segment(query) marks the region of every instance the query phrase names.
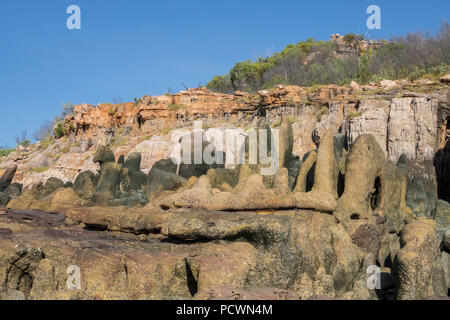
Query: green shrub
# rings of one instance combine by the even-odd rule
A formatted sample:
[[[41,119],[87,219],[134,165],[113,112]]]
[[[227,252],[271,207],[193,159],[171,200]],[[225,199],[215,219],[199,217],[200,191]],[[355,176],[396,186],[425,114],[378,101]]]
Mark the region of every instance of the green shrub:
[[[350,111],[348,115],[348,117],[349,119],[358,118],[362,116],[362,112]]]
[[[126,136],[116,136],[112,142],[110,143],[109,147],[114,148],[125,146],[128,142],[130,138]]]
[[[329,113],[329,108],[327,106],[323,106],[319,111],[317,115],[317,121],[320,122],[321,122],[323,115],[328,115]]]
[[[207,130],[213,127],[213,125],[209,123],[203,122],[202,123],[202,128],[203,130]]]
[[[33,168],[26,171],[36,173],[41,173],[45,172],[49,170],[49,167],[36,167],[38,168]]]
[[[230,79],[231,83],[233,83],[235,87],[238,87],[245,91],[252,92],[261,87],[263,83],[262,78],[262,74],[263,66],[261,62],[254,63],[250,60],[238,63],[230,70]]]
[[[62,118],[63,118],[67,115],[72,114],[74,111],[74,107],[72,103],[63,103],[62,105],[63,111],[61,117]]]
[[[272,123],[272,127],[275,128],[276,128],[280,127],[281,123],[281,120],[279,119],[277,120]]]
[[[46,150],[54,141],[55,139],[54,135],[48,135],[47,137],[43,138],[40,142],[40,147],[42,150]]]
[[[291,124],[295,123],[297,121],[297,117],[295,116],[289,116],[288,119]]]
[[[351,44],[355,44],[359,42],[360,41],[364,40],[364,37],[362,35],[358,35],[350,33],[344,36],[344,41]]]
[[[290,44],[282,51],[265,58],[260,58],[255,61],[249,60],[237,63],[226,75],[214,77],[207,85],[208,89],[215,91],[229,93],[239,90],[251,93],[263,89],[268,89],[280,84],[306,86],[332,84],[348,85],[353,79],[361,84],[384,79],[401,79],[408,78],[412,80],[419,79],[424,76],[433,79],[450,71],[450,56],[448,46],[450,39],[450,27],[449,23],[443,23],[439,32],[432,36],[424,35],[420,32],[408,34],[405,38],[394,38],[390,41],[381,41],[381,47],[375,50],[371,49],[365,52],[360,52],[360,56],[348,56],[336,58],[336,45],[328,41],[317,41],[311,39],[295,44]],[[349,43],[354,44],[363,39],[361,35],[351,34],[346,34],[343,39]]]
[[[172,104],[168,106],[168,110],[172,111],[185,110],[187,109],[187,106],[186,106],[179,104]]]
[[[72,148],[72,144],[68,143],[70,144],[68,144],[61,149],[60,148],[60,152],[64,154],[70,152],[70,151]]]
[[[208,81],[207,87],[209,90],[217,92],[232,93],[234,92],[231,80],[228,74],[224,76],[215,76],[209,83]]]
[[[5,157],[7,156],[14,151],[16,150],[14,149],[8,149],[0,148],[0,157]]]
[[[54,132],[56,140],[57,139],[58,139],[64,136],[65,136],[66,132],[64,128],[62,123],[60,123],[62,122],[58,123],[56,127]]]
[[[31,141],[27,139],[25,139],[21,141],[18,144],[18,146],[27,147],[31,145]]]

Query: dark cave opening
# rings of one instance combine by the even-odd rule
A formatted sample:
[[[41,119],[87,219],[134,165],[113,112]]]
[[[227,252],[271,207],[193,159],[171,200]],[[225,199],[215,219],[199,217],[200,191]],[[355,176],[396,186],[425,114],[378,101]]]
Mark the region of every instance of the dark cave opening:
[[[144,121],[140,115],[138,118],[137,116],[137,120],[138,128],[141,128],[144,123]]]
[[[441,135],[442,139],[440,143],[443,147],[436,152],[433,159],[433,163],[435,168],[436,173],[436,177],[438,189],[438,198],[448,202],[450,202],[450,117],[447,117],[443,124],[442,129],[443,130]]]
[[[389,273],[385,272],[381,272],[379,275],[378,284],[378,288],[375,289],[376,294],[379,300],[386,301],[390,301],[397,300],[397,288],[395,280],[393,276]]]
[[[315,169],[316,165],[314,162],[314,164],[308,172],[307,174],[306,183],[306,192],[310,192],[313,188],[314,183]]]
[[[386,258],[384,262],[384,267],[392,269],[393,265],[393,262],[391,254],[389,252],[389,254]]]
[[[376,210],[380,205],[382,200],[381,181],[380,177],[377,177],[375,180],[374,187],[373,191],[370,197],[370,205],[372,210]]]
[[[345,190],[345,175],[344,175],[340,172],[339,171],[337,187],[338,197],[340,198],[343,194]]]
[[[195,295],[198,291],[198,284],[196,279],[195,278],[190,265],[188,261],[186,261],[185,264],[186,269],[187,283],[188,289],[191,295],[191,296],[195,296]]]

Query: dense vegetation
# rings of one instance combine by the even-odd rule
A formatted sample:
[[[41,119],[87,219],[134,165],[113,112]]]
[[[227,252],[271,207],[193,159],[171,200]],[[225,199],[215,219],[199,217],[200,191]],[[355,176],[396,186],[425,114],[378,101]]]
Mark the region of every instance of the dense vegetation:
[[[439,32],[435,35],[424,34],[420,32],[408,34],[406,37],[394,38],[389,41],[384,41],[380,49],[373,51],[363,52],[359,55],[340,57],[336,57],[336,47],[332,42],[309,39],[294,45],[288,45],[283,51],[266,58],[261,58],[256,61],[249,60],[237,63],[227,75],[214,77],[207,85],[210,90],[229,93],[239,90],[240,91],[254,92],[261,89],[267,89],[279,84],[287,84],[303,86],[309,86],[321,84],[346,84],[353,80],[362,84],[383,79],[402,79],[435,78],[449,71],[450,59],[450,27],[449,23],[443,23]],[[350,34],[345,36],[346,42],[353,43],[362,40],[362,36]]]
[[[11,149],[2,147],[1,149],[0,147],[0,157],[8,156],[9,154],[15,150],[16,149]]]

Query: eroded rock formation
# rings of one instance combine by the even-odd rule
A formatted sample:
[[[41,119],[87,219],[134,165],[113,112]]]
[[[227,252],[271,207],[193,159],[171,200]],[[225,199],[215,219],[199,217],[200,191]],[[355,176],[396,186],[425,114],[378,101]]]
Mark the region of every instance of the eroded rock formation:
[[[69,174],[58,175],[22,187],[26,159],[16,160],[19,166],[10,166],[0,181],[0,212],[0,298],[55,299],[214,299],[225,298],[314,299],[321,297],[344,299],[419,299],[447,296],[450,282],[449,263],[449,245],[450,205],[445,201],[447,160],[445,148],[448,144],[446,103],[442,97],[445,84],[435,84],[432,92],[412,95],[399,85],[379,96],[373,93],[363,99],[356,92],[365,88],[325,87],[315,92],[299,87],[280,87],[251,96],[243,93],[232,95],[213,94],[203,89],[189,90],[172,96],[144,97],[134,104],[90,106],[79,106],[66,120],[68,140],[76,136],[81,143],[66,152],[84,151],[85,160]],[[250,164],[251,136],[246,135],[233,158],[242,155],[246,162],[238,165],[206,164],[203,157],[200,164],[175,163],[164,147],[170,140],[136,139],[140,134],[178,126],[199,118],[214,123],[223,119],[231,127],[237,123],[267,130],[266,135],[256,134],[257,148],[266,148],[269,163]],[[220,149],[209,137],[219,132],[204,128],[183,133],[187,138],[201,133],[200,146],[216,155],[230,155],[231,150]],[[83,275],[79,290],[71,290],[65,286],[69,267],[76,265]],[[107,140],[116,137],[122,128],[131,139],[124,145],[113,147]],[[369,285],[368,272],[379,267],[374,287]],[[274,163],[277,170],[270,174],[262,174]],[[270,138],[279,136],[275,149]]]

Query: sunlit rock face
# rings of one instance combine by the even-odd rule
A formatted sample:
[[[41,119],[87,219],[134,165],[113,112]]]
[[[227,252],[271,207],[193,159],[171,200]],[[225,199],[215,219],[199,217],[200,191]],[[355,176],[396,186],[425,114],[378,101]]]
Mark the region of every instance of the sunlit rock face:
[[[450,223],[448,197],[449,146],[447,83],[430,84],[427,92],[416,92],[398,82],[384,82],[372,88],[327,86],[311,89],[292,86],[281,86],[252,95],[240,92],[233,95],[213,93],[203,88],[157,97],[145,96],[135,102],[116,105],[78,106],[65,120],[66,134],[46,147],[37,144],[14,152],[1,161],[0,198],[0,211],[0,299],[19,297],[33,299],[219,299],[233,297],[237,291],[241,299],[315,299],[319,297],[342,299],[422,299],[447,296],[450,281],[448,231]],[[81,288],[76,292],[65,286],[68,266],[78,266],[83,274]],[[253,150],[267,149],[267,163],[250,163]],[[201,147],[200,163],[180,163],[183,156],[195,157],[195,146]],[[369,271],[378,268],[382,276],[376,286],[368,285]],[[224,163],[205,163],[210,155],[223,157]]]

